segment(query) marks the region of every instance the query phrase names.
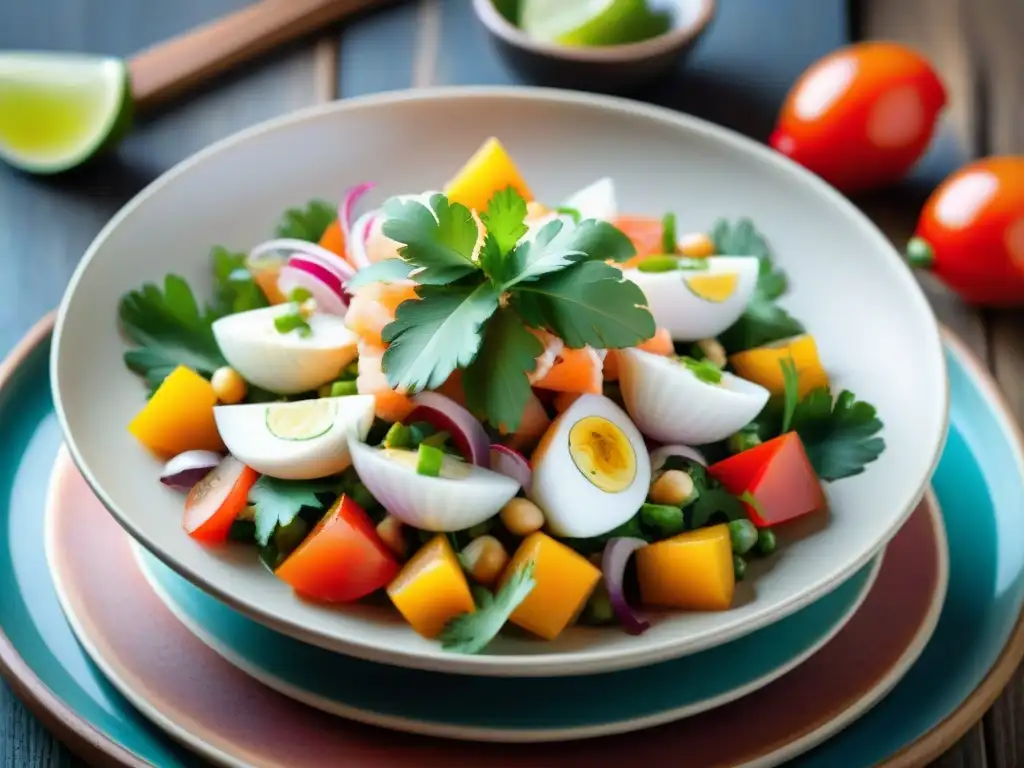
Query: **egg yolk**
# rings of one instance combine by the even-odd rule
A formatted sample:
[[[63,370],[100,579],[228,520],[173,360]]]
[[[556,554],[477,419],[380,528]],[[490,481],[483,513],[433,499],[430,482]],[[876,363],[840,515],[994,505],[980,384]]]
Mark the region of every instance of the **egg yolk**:
[[[632,445],[621,429],[610,421],[599,416],[590,416],[579,420],[571,428],[569,434],[569,449],[571,458],[578,469],[593,485],[608,493],[619,493],[629,488],[636,476],[636,456]]]

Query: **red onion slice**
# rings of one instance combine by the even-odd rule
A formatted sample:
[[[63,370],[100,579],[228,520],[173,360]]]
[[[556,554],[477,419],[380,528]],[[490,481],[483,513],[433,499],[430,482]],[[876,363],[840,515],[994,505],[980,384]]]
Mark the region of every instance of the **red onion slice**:
[[[316,302],[317,309],[326,313],[344,316],[348,307],[340,280],[332,273],[316,262],[293,255],[285,266],[281,268],[278,278],[278,287],[285,296],[290,296],[295,289],[300,288],[307,290]]]
[[[706,459],[700,451],[688,446],[678,444],[674,445],[665,445],[655,449],[650,452],[651,471],[656,471],[664,465],[668,458],[675,456],[679,456],[688,459],[704,466],[707,466]]]
[[[625,572],[629,560],[635,551],[647,545],[646,541],[633,537],[616,537],[607,541],[602,558],[602,569],[605,584],[614,613],[628,634],[640,635],[650,627],[650,622],[640,616],[627,601],[624,588]]]
[[[279,238],[262,243],[251,250],[249,256],[250,260],[256,260],[269,253],[283,251],[292,254],[298,253],[322,262],[324,266],[337,273],[342,281],[349,279],[356,272],[353,268],[345,259],[315,243],[291,238]]]
[[[501,444],[491,444],[490,449],[490,469],[494,471],[507,476],[518,482],[527,493],[531,490],[532,470],[527,459],[520,452]]]
[[[448,432],[459,451],[473,464],[486,468],[490,468],[490,442],[486,432],[480,422],[466,409],[451,399],[438,393],[426,391],[415,395],[412,399],[416,406],[407,421],[426,421],[439,430]]]
[[[375,182],[366,182],[349,188],[346,192],[338,209],[338,221],[346,244],[350,242],[352,230],[353,214],[357,203],[375,186]]]
[[[168,461],[165,465],[160,476],[161,483],[179,490],[188,491],[211,471],[219,465],[222,458],[220,454],[211,451],[199,450],[191,450],[179,454]]]

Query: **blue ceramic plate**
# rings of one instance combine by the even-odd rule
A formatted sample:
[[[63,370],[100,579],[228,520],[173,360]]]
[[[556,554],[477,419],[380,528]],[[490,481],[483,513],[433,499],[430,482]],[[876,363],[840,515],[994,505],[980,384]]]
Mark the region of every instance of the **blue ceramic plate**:
[[[291,639],[242,616],[186,581],[137,544],[134,549],[155,591],[186,626],[224,658],[276,690],[314,707],[357,721],[450,738],[509,741],[566,740],[635,730],[679,719],[725,704],[764,686],[800,664],[831,639],[859,608],[874,582],[882,561],[880,556],[825,598],[773,625],[738,640],[687,657],[642,668],[606,674],[563,678],[494,678],[411,670],[348,657]],[[630,696],[607,696],[609,690],[632,692]]]
[[[798,760],[799,766],[870,765],[909,746],[903,757],[920,764],[954,742],[998,693],[1024,655],[1024,626],[1018,621],[1024,592],[1024,542],[1017,534],[1024,523],[1024,461],[1019,434],[987,375],[959,343],[947,342],[953,429],[934,483],[944,514],[950,538],[951,578],[948,596],[936,635],[917,664],[884,702],[833,740]],[[61,440],[47,386],[50,321],[37,327],[0,369],[0,421],[7,431],[0,449],[0,527],[8,533],[0,542],[0,664],[21,695],[74,747],[93,756],[103,755],[125,765],[150,764],[177,766],[192,762],[116,694],[86,658],[62,616],[44,562],[41,511],[45,505],[46,485]]]

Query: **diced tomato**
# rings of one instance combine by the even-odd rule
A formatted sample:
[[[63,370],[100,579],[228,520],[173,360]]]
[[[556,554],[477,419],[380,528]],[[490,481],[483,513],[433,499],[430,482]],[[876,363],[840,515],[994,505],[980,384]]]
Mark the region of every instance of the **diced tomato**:
[[[183,526],[191,537],[205,543],[217,543],[225,541],[232,524],[247,504],[249,491],[259,477],[259,473],[229,455],[219,465],[192,488],[186,499]]]
[[[359,505],[346,496],[341,496],[306,539],[277,569],[276,575],[291,586],[299,594],[310,599],[326,602],[348,602],[357,600],[387,585],[399,573],[400,565],[388,547],[378,535],[372,521]]]
[[[750,520],[758,527],[770,527],[825,508],[826,501],[821,484],[808,458],[801,440],[796,432],[790,432],[710,466],[708,472],[732,493],[744,500]]]

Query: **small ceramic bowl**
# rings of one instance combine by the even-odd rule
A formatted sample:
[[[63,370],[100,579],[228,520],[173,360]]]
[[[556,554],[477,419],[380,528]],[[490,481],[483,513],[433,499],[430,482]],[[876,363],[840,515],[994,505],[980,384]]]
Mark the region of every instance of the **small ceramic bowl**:
[[[501,56],[526,79],[534,83],[557,87],[621,94],[639,87],[671,72],[690,51],[709,26],[716,12],[716,0],[650,0],[653,9],[667,11],[672,21],[672,27],[666,33],[635,43],[614,46],[582,47],[563,45],[535,40],[514,24],[500,8],[500,0],[473,0],[474,10],[488,31]]]

